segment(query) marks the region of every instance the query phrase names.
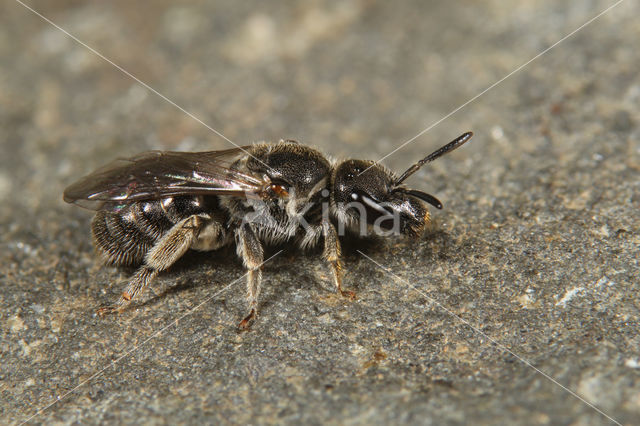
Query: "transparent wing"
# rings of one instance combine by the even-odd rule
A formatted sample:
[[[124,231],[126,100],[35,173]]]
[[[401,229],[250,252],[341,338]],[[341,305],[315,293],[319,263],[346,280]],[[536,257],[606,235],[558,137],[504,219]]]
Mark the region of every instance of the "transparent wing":
[[[266,183],[259,179],[231,168],[232,163],[244,155],[247,147],[218,151],[194,152],[148,151],[127,159],[118,159],[86,176],[70,186],[64,192],[64,201],[94,210],[116,210],[127,204],[138,201],[153,200],[171,196],[190,195],[224,195],[242,197],[252,194],[260,195]]]

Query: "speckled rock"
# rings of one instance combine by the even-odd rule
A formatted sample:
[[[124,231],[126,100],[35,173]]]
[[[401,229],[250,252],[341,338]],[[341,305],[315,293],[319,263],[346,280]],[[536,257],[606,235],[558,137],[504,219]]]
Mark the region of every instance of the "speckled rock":
[[[606,8],[614,2],[442,2],[326,1],[277,3],[221,1],[217,2],[118,2],[31,2],[38,11],[193,115],[189,116],[14,1],[0,5],[0,409],[3,422],[55,423],[376,424],[583,424],[636,423],[640,415],[640,265],[640,96],[638,3],[627,0],[449,117],[450,113]],[[116,317],[96,318],[94,310],[119,294],[129,272],[97,265],[88,233],[90,213],[61,202],[63,187],[110,159],[150,149],[211,150],[231,147],[207,125],[239,144],[292,137],[338,157],[381,158],[436,122],[434,127],[383,161],[399,171],[467,129],[477,134],[470,144],[415,174],[408,183],[440,197],[446,208],[434,213],[431,229],[419,240],[348,241],[345,245],[346,287],[358,292],[353,303],[332,293],[329,274],[316,251],[303,255],[287,249],[266,265],[260,318],[249,332],[239,333],[235,327],[245,308],[241,265],[232,250],[190,254],[157,280],[132,309]]]

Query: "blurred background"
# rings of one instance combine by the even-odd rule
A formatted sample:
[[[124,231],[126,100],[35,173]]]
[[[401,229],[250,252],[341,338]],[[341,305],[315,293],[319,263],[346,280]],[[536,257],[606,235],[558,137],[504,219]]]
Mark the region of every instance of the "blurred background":
[[[433,230],[420,241],[390,240],[366,252],[426,293],[419,294],[348,249],[346,285],[360,294],[354,305],[333,298],[324,282],[328,276],[316,254],[288,257],[265,269],[265,305],[253,332],[237,335],[233,326],[243,306],[243,283],[223,303],[211,302],[180,324],[108,374],[89,383],[33,421],[90,422],[180,421],[249,422],[455,423],[476,420],[480,422],[603,424],[609,419],[429,302],[428,294],[613,417],[630,423],[640,412],[638,316],[639,140],[640,56],[634,42],[640,35],[638,2],[624,1],[463,108],[457,109],[616,2],[612,1],[345,1],[192,1],[30,1],[24,3],[161,94],[156,94],[16,1],[0,4],[0,319],[1,325],[0,410],[12,421],[21,421],[202,300],[241,275],[241,266],[232,253],[221,254],[224,266],[208,255],[195,257],[167,275],[139,309],[118,319],[98,320],[92,310],[118,293],[127,275],[112,269],[96,269],[88,232],[90,213],[61,202],[64,187],[113,158],[150,150],[216,150],[262,141],[296,139],[337,157],[380,159],[424,130],[431,129],[383,161],[398,172],[465,131],[475,131],[474,141],[416,174],[409,183],[442,199],[446,209],[435,213]]]

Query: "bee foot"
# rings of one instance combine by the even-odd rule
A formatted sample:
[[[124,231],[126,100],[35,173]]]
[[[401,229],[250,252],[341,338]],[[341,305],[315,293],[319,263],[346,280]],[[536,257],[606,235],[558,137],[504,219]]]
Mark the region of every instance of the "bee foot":
[[[112,305],[111,305],[99,308],[96,312],[96,314],[100,316],[104,316],[110,314],[114,314],[119,313],[123,310],[124,306],[116,304]]]
[[[131,298],[127,293],[123,293],[121,299],[117,302],[111,305],[106,306],[99,308],[96,312],[97,315],[102,316],[110,314],[116,314],[122,312],[129,304]]]
[[[238,327],[242,330],[248,330],[255,320],[256,318],[256,310],[252,308],[247,316],[239,323]]]
[[[356,294],[354,291],[344,290],[340,290],[341,297],[342,296],[348,298],[351,300],[355,300],[356,298]]]

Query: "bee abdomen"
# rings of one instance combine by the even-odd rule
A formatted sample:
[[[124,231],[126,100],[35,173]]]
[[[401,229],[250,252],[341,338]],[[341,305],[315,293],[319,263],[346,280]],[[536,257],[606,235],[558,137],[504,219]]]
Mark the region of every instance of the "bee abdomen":
[[[142,263],[146,254],[151,248],[173,224],[164,213],[159,202],[135,203],[118,212],[101,211],[97,213],[92,222],[92,232],[96,248],[109,264],[121,266],[135,266]]]

